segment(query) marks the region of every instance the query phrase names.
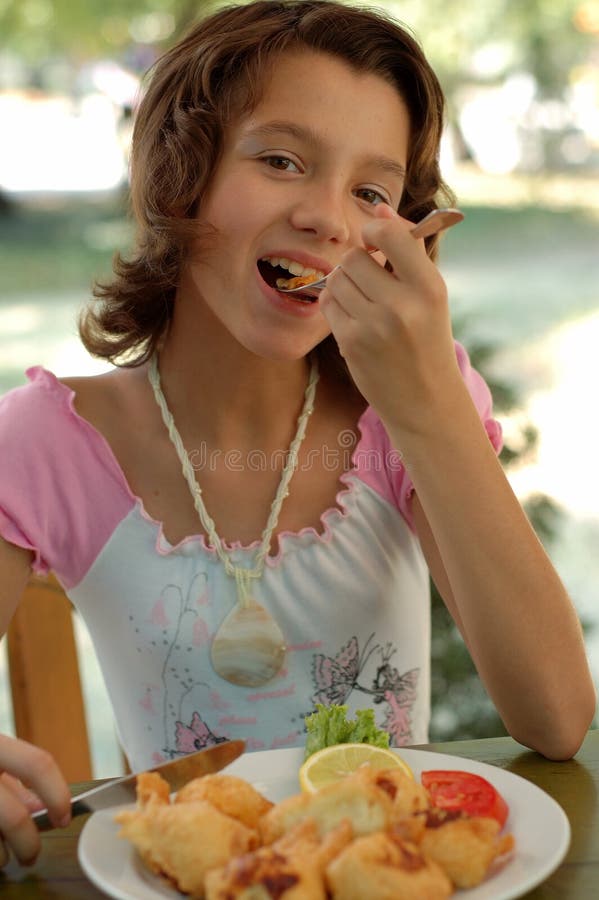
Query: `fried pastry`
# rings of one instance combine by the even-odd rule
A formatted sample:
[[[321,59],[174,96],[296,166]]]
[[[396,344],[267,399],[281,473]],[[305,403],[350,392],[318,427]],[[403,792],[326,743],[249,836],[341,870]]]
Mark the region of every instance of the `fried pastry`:
[[[444,900],[453,893],[451,881],[438,864],[424,856],[416,845],[390,832],[379,832],[355,839],[326,868],[326,878],[333,900],[420,900]]]
[[[307,794],[297,794],[286,798],[279,802],[261,818],[259,825],[259,831],[262,843],[271,844],[299,823],[310,816],[309,808],[311,797]]]
[[[119,835],[130,840],[148,868],[156,874],[165,877],[179,890],[198,898],[204,897],[204,879],[208,870],[225,864],[232,857],[245,853],[259,845],[257,832],[218,810],[211,804],[202,800],[177,804],[165,804],[155,797],[140,808],[119,813],[115,819],[122,825]]]
[[[400,769],[392,769],[378,770],[369,765],[364,765],[359,768],[353,776],[359,781],[367,782],[386,793],[392,801],[393,811],[393,819],[397,820],[415,813],[427,810],[430,806],[430,797],[425,788]]]
[[[283,900],[326,900],[327,895],[324,879],[325,866],[351,841],[353,833],[350,823],[346,821],[333,830],[321,841],[317,823],[312,819],[306,819],[299,823],[285,836],[270,846],[265,846],[243,856],[233,859],[224,867],[210,871],[205,878],[206,900],[269,900],[273,897]]]
[[[148,868],[184,894],[208,900],[380,900],[444,900],[457,888],[473,888],[486,878],[494,860],[510,852],[515,845],[512,835],[500,836],[501,825],[494,819],[469,816],[461,811],[442,810],[431,805],[430,793],[398,769],[377,770],[365,765],[352,774],[311,794],[298,794],[274,805],[240,777],[221,774],[204,776],[188,783],[171,803],[168,784],[157,773],[145,773],[137,777],[138,808],[115,816],[122,827],[119,835],[130,840]]]
[[[143,808],[148,805],[154,804],[161,805],[169,804],[170,800],[170,791],[168,782],[157,773],[153,772],[144,772],[136,776],[136,790],[137,804],[138,808]]]
[[[457,888],[468,888],[476,886],[485,878],[494,859],[511,851],[514,845],[513,835],[499,836],[500,826],[496,819],[460,815],[456,816],[448,815],[446,811],[433,809],[426,816],[426,825],[419,843],[420,848],[425,855],[439,864]]]
[[[175,804],[204,800],[211,803],[222,812],[241,822],[248,827],[257,828],[259,818],[272,808],[273,803],[260,794],[255,788],[246,781],[234,776],[223,774],[210,774],[191,780],[178,793],[175,800]]]
[[[387,793],[365,778],[352,774],[337,782],[322,788],[316,794],[303,794],[287,798],[276,805],[260,820],[260,833],[265,844],[270,844],[287,832],[297,823],[307,817],[314,818],[323,836],[346,819],[350,821],[356,835],[363,835],[386,828],[391,824],[393,816],[393,802]]]

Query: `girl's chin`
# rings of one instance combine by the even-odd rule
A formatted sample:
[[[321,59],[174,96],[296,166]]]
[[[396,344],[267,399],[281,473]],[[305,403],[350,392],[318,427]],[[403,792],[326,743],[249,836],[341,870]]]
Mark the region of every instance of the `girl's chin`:
[[[303,340],[297,335],[268,334],[264,333],[259,338],[253,337],[242,341],[242,345],[251,353],[263,359],[279,363],[292,363],[304,359],[319,345],[324,338],[320,336],[316,339],[311,341]]]

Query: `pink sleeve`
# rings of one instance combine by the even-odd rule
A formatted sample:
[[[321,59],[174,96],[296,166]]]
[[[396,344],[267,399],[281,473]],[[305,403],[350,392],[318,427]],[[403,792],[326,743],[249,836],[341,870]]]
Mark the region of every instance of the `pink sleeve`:
[[[412,482],[401,460],[401,456],[392,448],[389,438],[381,421],[375,412],[369,407],[360,420],[361,439],[353,458],[358,476],[399,510],[412,530],[414,530],[411,502],[414,490]],[[455,345],[458,364],[466,385],[478,412],[484,427],[496,452],[500,452],[502,445],[502,428],[492,414],[492,399],[490,391],[482,376],[472,367],[467,352],[457,341]]]
[[[27,371],[31,384],[12,390],[0,399],[0,535],[9,542],[34,552],[33,570],[42,575],[53,569],[66,588],[79,582],[119,522],[136,502],[104,438],[73,409],[73,393],[50,373],[38,367]]]

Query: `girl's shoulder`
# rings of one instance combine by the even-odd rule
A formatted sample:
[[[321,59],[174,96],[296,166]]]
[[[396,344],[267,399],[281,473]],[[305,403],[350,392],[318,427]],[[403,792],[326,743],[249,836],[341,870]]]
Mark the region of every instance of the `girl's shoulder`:
[[[63,379],[40,367],[27,370],[28,383],[12,390],[0,399],[0,455],[7,476],[0,485],[0,533],[9,542],[33,551],[35,555],[34,570],[40,572],[55,571],[66,585],[76,584],[119,523],[135,505],[135,501],[105,438],[92,424],[80,415],[75,405],[76,397],[83,397],[90,408],[97,404],[103,378]]]
[[[113,429],[119,429],[130,411],[136,407],[134,385],[137,380],[129,371],[114,370],[90,376],[59,377],[42,366],[34,366],[26,370],[27,382],[10,390],[0,398],[0,439],[21,441],[34,440],[39,436],[51,437],[54,443],[72,439],[75,432],[80,431],[88,424],[105,436]]]
[[[139,396],[147,380],[146,365],[135,368],[115,367],[107,371],[92,375],[61,377],[57,381],[73,394],[75,405],[79,411],[88,410],[92,416],[100,416],[110,408],[114,413],[137,404]]]
[[[26,370],[27,382],[10,390],[0,398],[0,442],[3,446],[13,441],[25,447],[29,438],[35,439],[37,435],[55,435],[57,431],[67,426],[73,415],[71,391],[52,373],[39,365]]]
[[[63,389],[69,392],[73,409],[78,417],[102,436],[109,446],[123,469],[127,472],[127,460],[139,454],[140,441],[154,440],[157,428],[161,430],[162,424],[156,410],[155,402],[148,384],[146,364],[133,368],[119,367],[97,375],[68,377],[59,379]]]

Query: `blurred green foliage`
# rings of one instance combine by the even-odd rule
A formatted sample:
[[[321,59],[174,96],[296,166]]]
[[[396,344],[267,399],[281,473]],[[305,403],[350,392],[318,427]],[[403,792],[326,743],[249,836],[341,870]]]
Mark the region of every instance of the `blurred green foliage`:
[[[159,44],[163,41],[169,41],[193,19],[207,12],[217,4],[211,0],[89,0],[74,3],[70,0],[0,0],[0,48],[8,47],[21,54],[32,63],[61,54],[75,61],[85,60],[97,57],[118,57],[133,43],[135,33],[146,35],[148,42]]]
[[[447,88],[459,82],[503,77],[511,71],[530,71],[549,96],[567,82],[570,70],[582,60],[593,39],[592,32],[584,30],[583,3],[579,0],[497,0],[489,3],[472,0],[379,0],[370,4],[387,10],[416,33]],[[193,20],[224,4],[223,0],[87,0],[77,3],[67,0],[0,0],[0,49],[9,47],[33,63],[61,53],[75,61],[98,56],[119,57],[132,42],[132,32],[159,46],[169,42]],[[473,59],[479,59],[478,67],[473,69]]]
[[[112,257],[116,248],[126,246],[132,230],[124,215],[124,202],[114,197],[73,197],[68,199],[59,196],[9,202],[4,210],[0,212],[0,296],[13,300],[20,295],[46,291],[50,294],[91,284],[91,279],[110,275]]]
[[[535,77],[545,93],[551,94],[568,82],[568,74],[585,56],[593,41],[593,34],[583,31],[582,0],[493,0],[483,3],[477,0],[388,0],[378,5],[388,9],[397,19],[409,25],[415,32],[446,87],[465,81],[495,81],[513,72],[529,71]]]
[[[507,731],[483,685],[457,627],[448,612],[434,584],[431,581],[431,662],[432,666],[431,683],[432,717],[430,735],[431,741],[454,741],[507,735]],[[492,392],[494,404],[494,415],[511,414],[522,406],[519,390],[513,384],[495,376],[490,366],[497,348],[489,343],[473,342],[467,335],[467,320],[454,321],[454,334],[467,346],[472,364],[485,378]],[[561,509],[548,495],[538,494],[530,497],[523,505],[529,519],[539,538],[549,552],[552,542],[558,538],[565,518]],[[511,439],[505,442],[499,458],[505,468],[522,463],[525,458],[533,454],[538,441],[538,432],[530,422],[523,421]],[[590,629],[590,623],[583,622],[584,630]],[[510,654],[510,647],[505,647],[505,653]]]

